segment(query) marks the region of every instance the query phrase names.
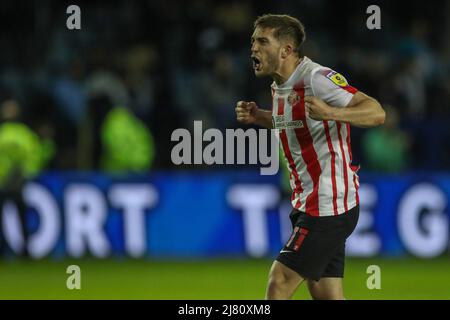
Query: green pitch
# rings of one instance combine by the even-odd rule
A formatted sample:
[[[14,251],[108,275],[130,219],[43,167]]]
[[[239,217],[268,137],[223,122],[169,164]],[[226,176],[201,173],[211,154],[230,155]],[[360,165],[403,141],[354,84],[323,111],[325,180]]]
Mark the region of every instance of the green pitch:
[[[125,260],[118,260],[0,261],[0,299],[209,299],[262,299],[264,295],[267,275],[271,264],[271,260],[237,260],[167,261],[137,260]],[[450,257],[430,260],[404,259],[347,259],[344,282],[346,299],[450,299]],[[67,290],[66,281],[70,275],[65,272],[70,264],[77,264],[81,269],[81,290]],[[369,290],[366,285],[367,279],[370,275],[366,273],[367,267],[374,264],[381,268],[381,289]],[[305,286],[303,284],[295,296],[296,299],[310,299]]]

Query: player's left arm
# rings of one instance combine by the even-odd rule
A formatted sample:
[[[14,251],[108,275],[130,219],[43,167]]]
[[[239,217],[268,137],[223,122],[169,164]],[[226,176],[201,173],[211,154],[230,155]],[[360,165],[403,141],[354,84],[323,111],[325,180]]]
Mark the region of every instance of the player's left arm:
[[[383,124],[385,120],[385,112],[379,102],[375,99],[359,91],[354,94],[349,103],[345,106],[331,106],[319,98],[312,96],[305,96],[305,106],[310,118],[317,120],[330,120],[344,122],[359,127],[365,128],[378,126]]]
[[[317,120],[330,120],[348,123],[355,126],[362,127],[374,127],[383,124],[385,119],[385,112],[377,100],[350,86],[344,76],[330,69],[320,69],[311,76],[311,87],[313,92],[313,96],[305,96],[305,103],[306,112],[310,118]]]

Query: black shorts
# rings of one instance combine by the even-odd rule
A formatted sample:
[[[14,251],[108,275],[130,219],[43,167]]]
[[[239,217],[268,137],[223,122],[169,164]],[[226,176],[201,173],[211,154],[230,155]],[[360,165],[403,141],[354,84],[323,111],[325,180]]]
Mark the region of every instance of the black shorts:
[[[359,217],[359,204],[349,211],[337,216],[315,217],[306,214],[295,209],[291,212],[290,217],[293,228],[293,233],[276,259],[279,262],[300,274],[303,278],[315,280],[325,277],[338,277],[342,278],[344,274],[345,250],[345,242],[355,228]]]

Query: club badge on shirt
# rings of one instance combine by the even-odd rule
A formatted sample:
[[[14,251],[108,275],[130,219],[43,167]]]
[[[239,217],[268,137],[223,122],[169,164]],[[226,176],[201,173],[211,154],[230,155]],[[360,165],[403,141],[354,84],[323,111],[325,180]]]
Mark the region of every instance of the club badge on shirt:
[[[288,99],[289,104],[293,106],[294,105],[300,101],[300,98],[295,90],[291,90],[293,91],[289,94]]]

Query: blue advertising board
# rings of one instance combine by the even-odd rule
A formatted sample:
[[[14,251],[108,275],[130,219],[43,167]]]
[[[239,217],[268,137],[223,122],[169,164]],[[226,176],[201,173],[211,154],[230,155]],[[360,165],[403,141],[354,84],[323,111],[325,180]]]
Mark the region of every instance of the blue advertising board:
[[[211,257],[274,257],[290,235],[291,229],[289,218],[290,202],[281,195],[278,176],[261,176],[258,171],[230,171],[176,172],[156,173],[142,176],[121,177],[94,173],[47,173],[28,183],[24,191],[25,200],[29,208],[27,213],[28,247],[30,254],[35,258],[54,257],[109,257],[188,258]],[[360,217],[357,228],[347,242],[347,252],[349,256],[371,257],[381,255],[411,255],[427,258],[449,253],[449,222],[450,174],[415,173],[406,175],[378,175],[362,174],[360,178]],[[14,255],[24,244],[18,217],[13,203],[7,202],[3,209],[1,233],[9,247],[7,254]]]

